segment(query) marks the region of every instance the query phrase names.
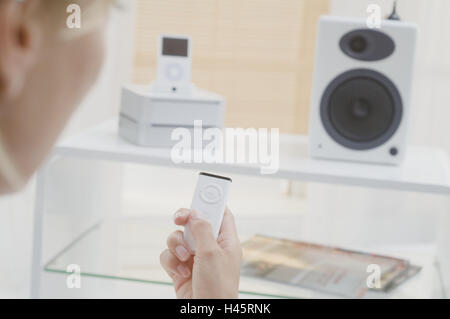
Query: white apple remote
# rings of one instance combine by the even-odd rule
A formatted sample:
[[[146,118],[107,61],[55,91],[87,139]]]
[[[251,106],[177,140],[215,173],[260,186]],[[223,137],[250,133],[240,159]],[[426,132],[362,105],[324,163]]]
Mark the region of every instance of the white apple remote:
[[[202,172],[200,173],[195,192],[191,206],[191,209],[200,212],[207,221],[211,224],[215,238],[217,239],[220,229],[226,206],[226,203],[230,186],[232,181],[230,178]],[[195,242],[188,225],[186,225],[184,233],[184,238],[193,253],[195,251]]]

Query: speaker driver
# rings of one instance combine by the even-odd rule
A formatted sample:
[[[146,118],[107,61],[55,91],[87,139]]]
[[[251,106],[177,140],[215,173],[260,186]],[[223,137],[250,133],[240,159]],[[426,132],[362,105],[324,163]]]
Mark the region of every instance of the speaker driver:
[[[397,88],[387,77],[376,71],[365,69],[357,69],[343,73],[332,81],[326,89],[322,97],[320,110],[322,122],[328,134],[338,143],[348,148],[358,150],[366,150],[374,148],[383,144],[391,138],[400,125],[403,111],[402,100]]]

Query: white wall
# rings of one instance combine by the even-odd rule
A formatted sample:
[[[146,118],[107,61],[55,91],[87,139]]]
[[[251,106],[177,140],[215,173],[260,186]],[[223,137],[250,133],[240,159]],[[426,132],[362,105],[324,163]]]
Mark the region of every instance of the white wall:
[[[74,134],[83,128],[92,125],[112,116],[118,112],[120,88],[121,84],[131,79],[131,73],[133,42],[132,31],[134,27],[134,1],[128,1],[125,8],[121,10],[114,9],[108,26],[107,37],[107,51],[105,63],[97,83],[76,112],[62,136]],[[34,181],[31,181],[24,191],[16,195],[0,198],[0,297],[26,297],[28,293],[28,286],[30,278],[31,246],[31,240],[33,217]]]

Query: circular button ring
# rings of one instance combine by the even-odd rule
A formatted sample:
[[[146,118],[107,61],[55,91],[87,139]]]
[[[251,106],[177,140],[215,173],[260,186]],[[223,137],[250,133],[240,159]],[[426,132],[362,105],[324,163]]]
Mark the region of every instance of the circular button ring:
[[[207,184],[200,192],[200,198],[205,202],[211,204],[218,202],[221,199],[222,195],[222,190],[219,185],[213,184]]]

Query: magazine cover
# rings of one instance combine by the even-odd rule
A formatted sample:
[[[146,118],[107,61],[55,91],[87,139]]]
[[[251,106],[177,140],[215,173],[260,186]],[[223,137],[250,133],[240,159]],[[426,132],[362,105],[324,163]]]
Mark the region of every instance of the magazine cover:
[[[309,243],[275,238],[257,235],[243,243],[244,259],[242,270],[243,275],[258,277],[279,282],[347,297],[362,298],[368,289],[373,289],[381,291],[388,291],[419,271],[421,267],[411,266],[407,260],[373,254],[342,249],[340,248]],[[380,271],[380,279],[377,287],[369,288],[368,280],[371,273],[369,265],[376,265]]]

